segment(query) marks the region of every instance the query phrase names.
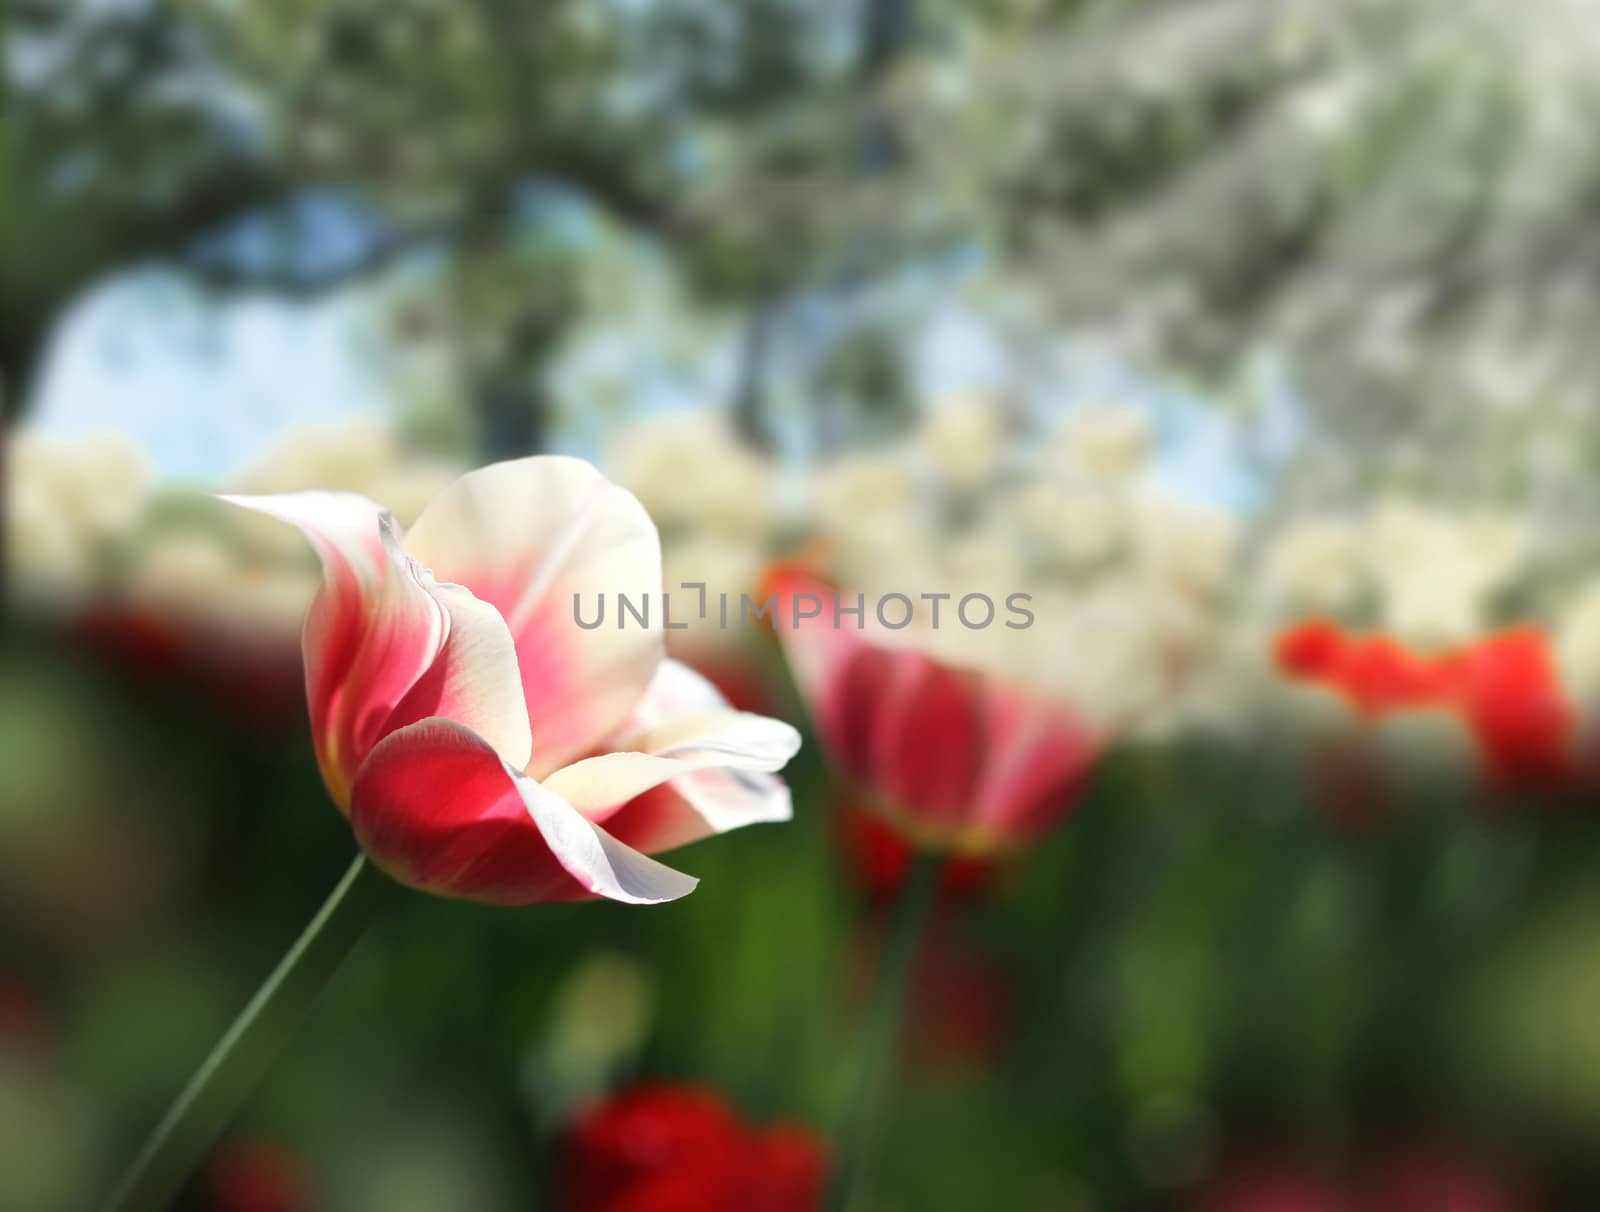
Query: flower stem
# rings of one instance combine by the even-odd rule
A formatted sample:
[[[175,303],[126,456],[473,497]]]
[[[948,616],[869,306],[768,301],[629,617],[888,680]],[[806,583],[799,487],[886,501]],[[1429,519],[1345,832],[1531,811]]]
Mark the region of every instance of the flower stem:
[[[158,1212],[171,1204],[194,1169],[302,1021],[312,1002],[366,929],[387,892],[394,886],[363,854],[358,856],[301,935],[197,1070],[141,1150],[106,1207],[108,1212]]]
[[[828,1207],[838,1212],[854,1212],[866,1206],[873,1171],[891,1108],[902,1028],[920,941],[933,906],[943,856],[918,850],[893,912],[884,941],[881,970],[861,1042],[853,1096],[844,1113],[836,1142],[837,1163]]]

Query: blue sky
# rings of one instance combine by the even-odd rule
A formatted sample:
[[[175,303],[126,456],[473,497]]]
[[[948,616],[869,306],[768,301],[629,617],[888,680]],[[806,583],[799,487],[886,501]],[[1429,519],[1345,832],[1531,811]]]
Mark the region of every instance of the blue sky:
[[[164,479],[214,481],[243,466],[277,435],[306,422],[384,410],[388,405],[384,390],[359,355],[360,299],[341,296],[310,305],[265,298],[239,299],[218,304],[200,299],[177,276],[155,270],[126,274],[91,292],[69,312],[50,351],[32,409],[34,425],[63,435],[113,428],[137,440]]]
[[[32,411],[34,425],[63,435],[115,428],[139,442],[163,479],[214,483],[245,465],[281,434],[307,422],[394,411],[396,404],[372,365],[363,327],[370,317],[370,295],[358,289],[310,303],[267,297],[202,296],[171,272],[145,270],[124,274],[89,293],[67,316],[51,351]],[[1052,377],[1046,407],[1062,410],[1115,399],[1147,408],[1158,429],[1156,480],[1177,495],[1245,513],[1260,505],[1266,485],[1245,451],[1244,433],[1231,417],[1184,387],[1143,379],[1103,359],[1077,357],[1068,337],[1048,354],[1061,373]],[[1013,372],[1004,344],[980,313],[953,298],[930,311],[913,346],[913,379],[919,393],[928,398],[953,387],[1006,387]],[[610,328],[604,338],[621,379],[638,373],[636,412],[643,414],[716,399],[725,393],[737,331],[729,325],[689,377],[665,374],[651,351],[650,321]],[[1298,438],[1297,409],[1282,373],[1269,367],[1258,370],[1267,415],[1254,432],[1270,460],[1283,456]],[[589,448],[595,435],[575,431],[564,445]],[[631,328],[639,356],[628,356]]]

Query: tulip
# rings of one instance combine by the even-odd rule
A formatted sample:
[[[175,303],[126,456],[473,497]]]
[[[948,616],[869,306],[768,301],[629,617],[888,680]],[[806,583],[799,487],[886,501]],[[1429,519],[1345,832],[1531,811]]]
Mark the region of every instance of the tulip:
[[[1286,1160],[1264,1160],[1233,1169],[1191,1205],[1197,1212],[1353,1212],[1342,1188],[1308,1168]]]
[[[872,814],[846,801],[838,804],[839,840],[842,857],[853,873],[868,901],[873,907],[882,907],[896,902],[910,875],[916,856],[912,847],[899,834]],[[942,865],[937,892],[940,903],[956,903],[975,899],[992,885],[998,869],[996,863],[980,858],[956,858]]]
[[[912,1001],[919,1008],[908,1037],[908,1051],[918,1065],[933,1069],[978,1071],[996,1065],[1012,1035],[1013,1011],[1011,995],[993,958],[951,926],[937,923],[928,936],[912,977]]]
[[[644,1082],[593,1107],[580,1116],[564,1144],[564,1208],[569,1212],[702,1212],[735,1208],[748,1212],[816,1212],[824,1185],[828,1159],[821,1141],[810,1129],[796,1123],[753,1128],[742,1122],[732,1107],[717,1093],[695,1087]]]
[[[209,1168],[209,1184],[214,1212],[301,1212],[310,1205],[302,1165],[293,1155],[275,1144],[265,1141],[247,1141],[232,1145],[220,1151]]]
[[[840,1160],[836,1169],[830,1206],[849,1208],[871,1188],[873,1158],[883,1134],[902,1025],[920,941],[947,857],[987,858],[1020,848],[1062,819],[1101,749],[1102,739],[1067,705],[986,672],[952,666],[901,640],[836,612],[836,589],[799,562],[771,568],[762,589],[793,675],[823,743],[846,786],[844,800],[861,804],[920,852],[908,871],[880,950],[880,974],[861,1037],[855,1089],[837,1137]]]
[[[1529,1212],[1539,1205],[1533,1191],[1514,1175],[1497,1166],[1454,1151],[1422,1145],[1401,1150],[1379,1160],[1359,1187],[1357,1205],[1366,1212],[1409,1212],[1413,1209],[1439,1207],[1455,1212]]]
[[[579,459],[539,456],[473,471],[446,488],[405,534],[380,505],[357,494],[318,492],[227,499],[299,526],[321,557],[324,578],[306,619],[303,646],[312,736],[323,777],[365,851],[391,878],[427,892],[506,905],[597,897],[652,904],[685,895],[696,881],[645,856],[745,824],[789,819],[788,791],[773,775],[798,748],[798,735],[785,723],[733,710],[707,680],[663,655],[659,610],[649,622],[585,629],[576,623],[574,594],[659,601],[662,562],[655,527],[637,500]]]
[[[1103,739],[1069,705],[988,673],[948,665],[903,642],[891,642],[847,617],[836,626],[834,586],[796,566],[779,566],[768,573],[763,593],[776,599],[774,619],[793,674],[827,751],[855,799],[920,849],[985,857],[1012,851],[1043,834],[1072,809],[1077,793],[1103,747]],[[823,602],[822,613],[806,619],[807,594]]]
[[[1559,789],[1577,778],[1576,711],[1563,687],[1547,634],[1532,625],[1509,629],[1437,654],[1418,653],[1388,635],[1351,636],[1331,622],[1314,620],[1286,630],[1277,638],[1276,655],[1279,668],[1289,678],[1325,686],[1342,695],[1360,719],[1374,721],[1397,712],[1434,708],[1456,712],[1473,736],[1487,781],[1495,787]]]
[[[378,503],[356,493],[318,491],[226,499],[300,527],[322,561],[322,579],[305,619],[302,642],[311,730],[322,777],[364,852],[179,1097],[133,1166],[109,1206],[118,1210],[164,1208],[362,932],[390,885],[381,875],[429,893],[510,906],[601,897],[640,905],[686,895],[697,881],[647,856],[741,825],[790,817],[788,789],[772,775],[798,749],[798,734],[787,724],[731,709],[709,682],[663,654],[660,609],[646,613],[655,625],[625,625],[616,598],[647,604],[661,593],[661,558],[656,529],[639,502],[579,459],[536,457],[486,467],[457,479],[427,506],[406,533]],[[576,594],[611,597],[615,629],[579,626]]]

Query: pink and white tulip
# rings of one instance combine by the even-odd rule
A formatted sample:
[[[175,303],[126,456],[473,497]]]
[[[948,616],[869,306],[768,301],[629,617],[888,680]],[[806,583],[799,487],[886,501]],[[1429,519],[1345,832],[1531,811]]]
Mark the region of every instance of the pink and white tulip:
[[[710,684],[686,666],[664,658],[659,621],[583,629],[574,620],[574,595],[658,599],[662,561],[656,528],[638,501],[582,460],[542,455],[481,468],[446,487],[404,534],[382,506],[356,493],[319,491],[226,499],[298,526],[319,554],[324,574],[302,631],[306,689],[316,754],[327,786],[371,859],[394,879],[424,891],[506,905],[600,897],[631,903],[658,903],[688,894],[697,881],[646,856],[749,823],[789,819],[789,791],[774,775],[798,749],[798,734],[783,722],[733,710]]]
[[[1104,747],[1105,739],[1068,704],[992,674],[947,664],[900,640],[894,643],[849,621],[838,626],[830,609],[808,618],[791,605],[798,594],[833,602],[835,588],[800,566],[780,565],[769,571],[762,593],[778,600],[773,616],[790,668],[822,742],[856,799],[919,847],[979,856],[1012,850],[1043,833],[1071,810],[1083,783]]]

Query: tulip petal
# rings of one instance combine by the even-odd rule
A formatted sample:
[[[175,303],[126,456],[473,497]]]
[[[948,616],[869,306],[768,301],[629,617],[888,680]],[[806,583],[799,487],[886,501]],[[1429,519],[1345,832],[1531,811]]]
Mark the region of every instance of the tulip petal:
[[[390,734],[376,745],[354,782],[351,819],[357,838],[375,862],[395,879],[426,892],[510,905],[602,897],[633,904],[658,903],[688,894],[698,881],[649,858],[609,835],[560,797],[507,764],[485,740],[453,721],[429,717]]]
[[[513,637],[534,732],[534,757],[528,771],[539,777],[592,750],[624,721],[647,688],[663,656],[660,618],[652,612],[649,625],[621,625],[619,599],[625,595],[635,606],[660,599],[661,551],[654,524],[638,501],[581,459],[539,456],[492,465],[462,476],[431,502],[405,537],[405,551],[445,580],[462,584],[502,613]],[[606,624],[590,630],[577,625],[576,610],[580,593],[585,603],[600,602],[611,612]]]
[[[390,556],[422,587],[448,619],[448,630],[435,658],[390,712],[378,732],[380,736],[433,715],[455,721],[486,740],[507,762],[520,769],[527,764],[532,746],[528,709],[524,700],[514,644],[505,621],[494,607],[481,601],[463,586],[439,582],[391,543]]]
[[[707,679],[678,661],[668,659],[662,665],[617,745],[623,751],[584,761],[549,776],[547,786],[580,777],[584,786],[564,792],[580,809],[626,843],[651,854],[745,825],[790,820],[793,806],[787,786],[769,772],[779,769],[799,750],[800,734],[787,723],[729,709],[723,696]]]
[[[626,802],[602,820],[609,834],[644,853],[658,853],[752,824],[789,821],[793,814],[791,794],[783,780],[769,773],[711,767],[679,776]]]
[[[981,850],[1037,834],[1071,808],[1075,796],[1106,742],[1070,708],[977,672],[946,666],[885,632],[838,626],[827,610],[811,618],[795,608],[803,594],[828,602],[836,590],[803,564],[788,562],[770,568],[764,582],[789,667],[832,758],[872,804],[908,834],[928,844]]]
[[[1069,710],[1010,687],[992,686],[988,695],[986,718],[990,755],[976,795],[975,823],[982,832],[998,838],[1017,839],[1039,834],[1073,808],[1077,793],[1101,753],[1102,740]]]
[[[385,514],[381,506],[358,494],[341,492],[300,492],[262,497],[227,496],[222,499],[298,526],[322,561],[323,579],[306,615],[302,638],[309,713],[319,764],[335,800],[346,807],[350,780],[387,714],[435,658],[448,630],[448,617],[412,571],[395,562],[385,543]]]
[[[975,812],[974,795],[983,757],[984,739],[979,677],[972,673],[950,669],[916,652],[902,651],[891,653],[892,680],[878,707],[872,733],[873,786],[895,807],[925,823],[941,826],[958,824]]]
[[[911,653],[895,654],[858,642],[836,663],[834,676],[824,687],[815,709],[818,729],[843,771],[852,777],[870,782],[879,775],[876,755],[879,734],[896,686],[911,669]],[[898,726],[902,718],[895,717],[894,723]]]
[[[384,555],[378,523],[385,511],[381,505],[355,492],[318,490],[268,495],[221,494],[219,499],[275,518],[300,529],[315,549],[327,574],[351,573],[367,586],[375,585],[380,580]]]
[[[223,495],[224,501],[270,516],[299,528],[317,552],[323,566],[323,581],[305,619],[303,641],[308,700],[314,735],[322,735],[334,688],[342,681],[358,645],[366,598],[375,592],[382,579],[384,560],[379,524],[383,507],[362,495],[345,492],[302,492],[268,496]]]
[[[849,667],[863,654],[876,654],[878,650],[867,644],[855,628],[834,627],[825,612],[813,617],[798,617],[797,599],[809,595],[823,601],[831,599],[835,589],[804,569],[782,564],[774,566],[765,577],[762,591],[772,605],[772,623],[780,639],[789,668],[822,737],[829,748],[847,767],[846,748],[861,733],[844,718],[844,713],[861,704],[857,695],[841,693],[841,684]]]
[[[645,693],[635,705],[619,735],[626,737],[639,734],[679,718],[726,711],[730,709],[728,699],[709,679],[681,661],[667,657],[660,663]]]
[[[774,603],[773,619],[790,669],[825,746],[845,775],[868,783],[878,776],[876,732],[891,694],[901,677],[910,673],[918,658],[911,649],[890,648],[854,626],[835,626],[829,610],[813,615],[798,609],[802,598],[829,603],[837,592],[833,586],[801,567],[779,564],[769,571],[763,589]]]

